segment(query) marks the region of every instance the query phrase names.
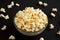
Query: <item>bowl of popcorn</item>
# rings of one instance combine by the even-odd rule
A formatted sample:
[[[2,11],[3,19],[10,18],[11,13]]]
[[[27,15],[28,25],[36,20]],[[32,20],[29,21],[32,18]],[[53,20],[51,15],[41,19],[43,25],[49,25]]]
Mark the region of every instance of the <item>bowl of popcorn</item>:
[[[14,23],[17,30],[21,33],[28,36],[34,36],[39,34],[45,30],[47,26],[48,22],[48,20],[47,16],[42,10],[38,8],[39,9],[35,9],[32,7],[26,7],[24,10],[20,11],[18,11],[14,17]]]

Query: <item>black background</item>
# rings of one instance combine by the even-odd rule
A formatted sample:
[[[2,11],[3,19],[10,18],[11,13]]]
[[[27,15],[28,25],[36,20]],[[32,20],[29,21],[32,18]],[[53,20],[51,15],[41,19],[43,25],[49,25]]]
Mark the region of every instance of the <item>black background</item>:
[[[7,29],[3,31],[1,29],[0,31],[0,40],[8,40],[8,39],[10,35],[14,35],[16,39],[17,40],[39,40],[40,37],[42,37],[46,40],[60,40],[60,36],[55,34],[57,33],[56,32],[60,30],[60,0],[40,0],[40,1],[48,3],[48,6],[46,7],[42,6],[41,7],[38,3],[39,0],[0,0],[0,9],[2,7],[6,9],[6,13],[0,12],[0,14],[9,15],[10,19],[6,20],[4,18],[0,18],[0,28],[2,28],[3,25],[7,25]],[[45,30],[40,34],[36,36],[31,36],[31,37],[23,35],[17,31],[14,25],[13,20],[14,16],[16,13],[17,12],[20,10],[22,10],[26,7],[30,7],[39,8],[41,9],[47,14],[49,22],[47,27],[46,30]],[[50,16],[51,10],[54,6],[55,7],[59,10],[56,12],[56,17],[54,18]],[[19,3],[20,5],[20,7],[14,6],[10,9],[7,8],[7,5],[11,3],[11,1],[14,1],[14,3]],[[51,23],[55,25],[55,28],[52,30],[49,29],[49,24]]]

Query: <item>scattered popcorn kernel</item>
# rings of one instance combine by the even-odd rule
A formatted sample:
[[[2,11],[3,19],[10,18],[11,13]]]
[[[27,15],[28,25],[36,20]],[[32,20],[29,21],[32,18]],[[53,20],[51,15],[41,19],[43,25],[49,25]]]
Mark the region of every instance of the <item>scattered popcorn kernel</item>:
[[[57,12],[57,8],[52,8],[53,13],[54,12]]]
[[[54,29],[54,25],[52,24],[50,24],[50,29]]]
[[[3,18],[8,19],[9,19],[9,16],[7,15]]]
[[[2,14],[0,14],[0,17],[4,17],[2,18],[6,17]]]
[[[16,6],[20,6],[20,4],[16,3]]]
[[[12,0],[11,5],[14,6],[14,2]]]
[[[8,5],[8,8],[12,8],[12,5]]]
[[[11,7],[14,6],[14,2],[12,1],[10,5],[6,6],[9,8],[13,8]]]
[[[55,17],[56,15],[53,13],[51,13],[51,16]]]
[[[44,3],[45,8],[47,6],[49,5],[46,3]]]
[[[57,34],[60,35],[60,31],[58,31]]]
[[[43,2],[41,1],[38,2],[40,3],[38,4],[43,5]]]
[[[4,16],[3,14],[0,14],[0,17],[3,17],[5,19],[9,19],[9,16],[8,15]]]
[[[11,40],[15,40],[15,38],[12,34],[9,38]]]
[[[6,12],[4,8],[1,8],[0,11],[4,12],[5,13]]]
[[[16,25],[16,26],[22,30],[24,30],[28,32],[33,32],[38,31],[44,28],[45,27],[47,26],[45,26],[48,22],[47,15],[45,14],[44,13],[41,9],[35,9],[32,7],[26,7],[24,10],[20,11],[17,12],[15,18],[14,17],[14,21]]]
[[[44,38],[42,37],[38,40],[44,40]]]
[[[3,26],[1,29],[2,30],[6,30],[6,27],[8,26],[4,25]]]

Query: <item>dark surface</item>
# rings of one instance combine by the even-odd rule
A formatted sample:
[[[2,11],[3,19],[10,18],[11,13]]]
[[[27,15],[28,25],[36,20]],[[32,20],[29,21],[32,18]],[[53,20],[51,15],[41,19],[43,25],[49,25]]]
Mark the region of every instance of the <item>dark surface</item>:
[[[5,20],[4,18],[0,18],[0,29],[3,25],[7,25],[7,29],[3,31],[1,29],[0,32],[0,40],[8,40],[8,39],[10,35],[14,35],[16,39],[17,40],[39,40],[40,37],[44,37],[45,40],[60,40],[60,36],[55,34],[57,33],[56,32],[60,30],[60,1],[58,0],[42,0],[40,1],[48,3],[48,6],[46,7],[40,6],[38,3],[39,0],[0,0],[0,8],[3,7],[6,9],[6,13],[0,12],[0,14],[8,15],[7,14],[11,17],[10,18],[9,20]],[[13,23],[13,18],[17,11],[22,10],[26,7],[30,7],[39,8],[41,9],[47,14],[49,22],[47,27],[45,31],[44,31],[40,34],[39,35],[30,37],[28,36],[23,35],[17,31]],[[51,17],[50,14],[51,10],[53,7],[57,7],[58,11],[57,10],[56,17],[55,18]],[[7,5],[10,4],[11,1],[15,1],[13,2],[21,4],[20,5],[20,7],[14,6],[10,9],[7,8]],[[55,25],[55,28],[52,30],[49,29],[49,24],[51,23]]]

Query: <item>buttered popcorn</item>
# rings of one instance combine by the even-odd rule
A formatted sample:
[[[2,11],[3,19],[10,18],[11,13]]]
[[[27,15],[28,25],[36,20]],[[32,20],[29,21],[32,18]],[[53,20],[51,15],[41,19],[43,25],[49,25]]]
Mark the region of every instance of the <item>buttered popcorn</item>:
[[[41,9],[35,9],[32,7],[26,7],[25,10],[21,11],[18,11],[14,19],[14,21],[17,27],[21,29],[22,30],[24,30],[28,32],[33,32],[38,31],[44,28],[48,22],[47,17]]]

